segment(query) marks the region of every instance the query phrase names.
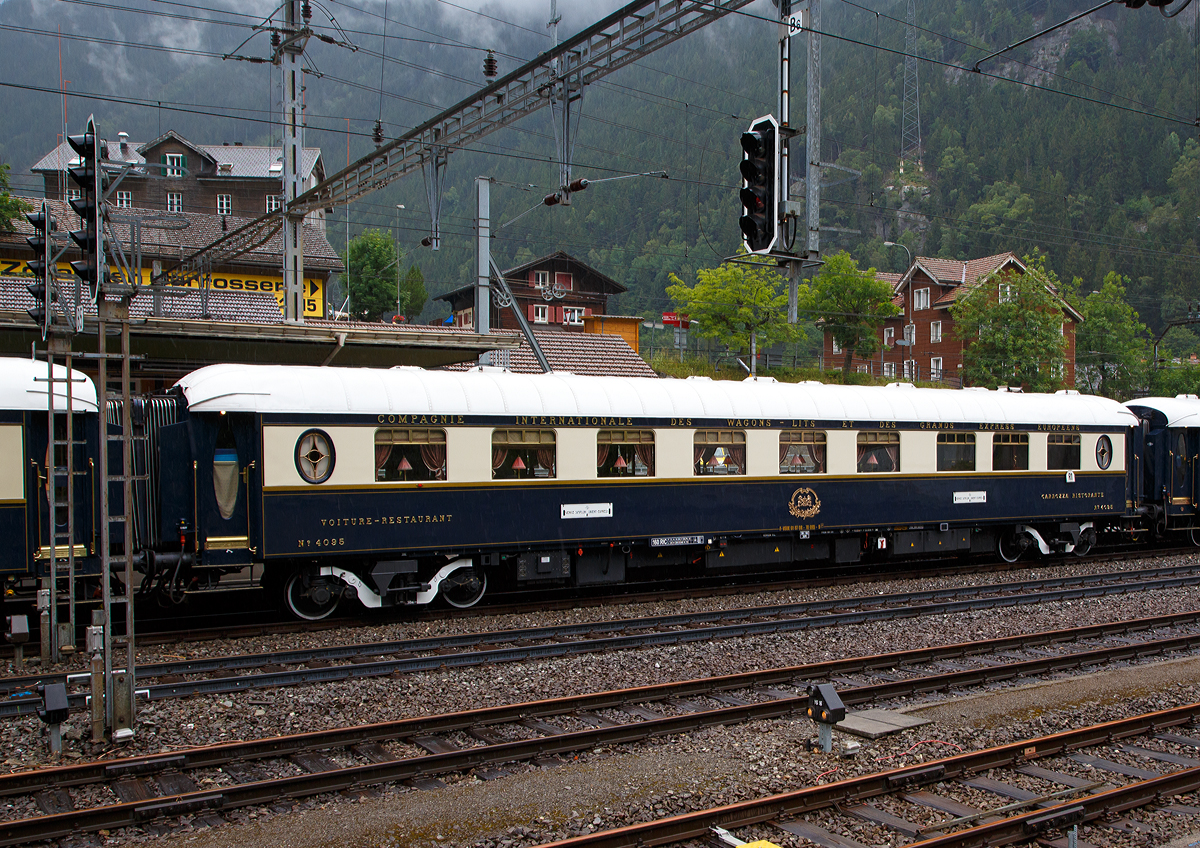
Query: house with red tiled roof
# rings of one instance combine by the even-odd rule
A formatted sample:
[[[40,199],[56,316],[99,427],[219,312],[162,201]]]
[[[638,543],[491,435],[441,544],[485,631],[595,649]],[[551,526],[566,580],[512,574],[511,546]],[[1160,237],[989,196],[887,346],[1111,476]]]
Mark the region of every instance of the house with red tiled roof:
[[[852,362],[857,370],[890,378],[942,382],[959,386],[965,344],[954,334],[954,322],[949,310],[958,297],[991,275],[1008,271],[1024,273],[1027,267],[1014,253],[1006,253],[964,261],[918,256],[903,275],[877,273],[878,277],[893,283],[893,302],[901,311],[881,328],[882,351],[869,361],[856,356]],[[1082,316],[1062,299],[1063,334],[1067,342],[1065,383],[1074,385],[1075,329]],[[830,334],[826,332],[824,342],[825,362],[840,363],[844,354],[835,345]]]
[[[521,312],[535,329],[561,328],[567,332],[594,333],[621,336],[636,353],[638,349],[639,330],[642,320],[641,316],[618,316],[608,314],[607,304],[610,297],[627,291],[626,287],[599,271],[560,250],[504,271],[503,275]],[[475,285],[471,284],[433,298],[449,303],[455,326],[474,326]],[[489,325],[495,329],[518,330],[520,325],[509,307],[500,308],[493,297]]]

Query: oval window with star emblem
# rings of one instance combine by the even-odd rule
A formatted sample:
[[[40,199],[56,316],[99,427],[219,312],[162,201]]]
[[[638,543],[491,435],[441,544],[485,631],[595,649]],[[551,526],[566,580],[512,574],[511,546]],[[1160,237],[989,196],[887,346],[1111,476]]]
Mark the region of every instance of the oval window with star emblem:
[[[295,452],[295,462],[297,470],[305,481],[315,484],[323,483],[331,476],[335,462],[335,453],[332,441],[325,431],[318,429],[311,429],[304,432],[297,441]]]
[[[1111,440],[1107,435],[1102,435],[1097,439],[1096,448],[1096,459],[1098,467],[1102,470],[1108,469],[1111,463],[1113,456],[1113,450]]]

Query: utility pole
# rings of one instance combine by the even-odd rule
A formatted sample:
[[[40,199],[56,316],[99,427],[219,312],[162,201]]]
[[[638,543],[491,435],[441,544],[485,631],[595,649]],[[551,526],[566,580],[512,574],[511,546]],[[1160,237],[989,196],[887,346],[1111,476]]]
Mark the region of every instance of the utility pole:
[[[919,98],[918,63],[916,54],[917,42],[915,0],[908,0],[903,89],[904,100],[903,107],[902,141],[900,155],[900,167],[902,173],[906,157],[916,164],[920,164],[921,148]]]
[[[303,191],[302,157],[303,153],[302,74],[301,60],[309,34],[308,21],[311,17],[311,8],[306,0],[286,0],[284,31],[280,46],[274,51],[272,62],[281,67],[283,86],[283,218],[284,261],[283,274],[285,286],[284,321],[291,323],[304,323],[304,249],[303,232],[304,212],[289,206]]]

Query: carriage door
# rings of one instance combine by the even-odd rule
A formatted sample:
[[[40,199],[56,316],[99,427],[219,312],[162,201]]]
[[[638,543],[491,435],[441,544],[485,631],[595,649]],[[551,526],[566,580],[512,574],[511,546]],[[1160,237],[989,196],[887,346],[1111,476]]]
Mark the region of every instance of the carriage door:
[[[249,476],[253,461],[253,447],[246,415],[228,414],[221,416],[212,455],[212,511],[208,512],[205,530],[205,560],[211,564],[241,562],[248,560],[250,543],[248,533]]]
[[[1168,431],[1170,442],[1170,505],[1167,514],[1191,516],[1194,512],[1194,460],[1193,439],[1189,430],[1181,428],[1173,428]]]

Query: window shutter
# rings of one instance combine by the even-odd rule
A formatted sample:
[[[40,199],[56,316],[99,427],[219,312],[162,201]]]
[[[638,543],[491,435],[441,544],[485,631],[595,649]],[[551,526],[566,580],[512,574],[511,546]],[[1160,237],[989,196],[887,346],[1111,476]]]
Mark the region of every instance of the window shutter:
[[[160,164],[165,167],[159,172],[161,176],[166,176],[167,172],[165,166],[167,165],[167,157],[165,153],[160,155]]]
[[[187,158],[186,154],[181,156],[181,167],[185,172],[187,168]]]
[[[588,307],[585,307],[584,312],[584,316],[591,316],[593,313],[592,308]]]
[[[536,319],[536,305],[532,304],[527,304],[528,315],[528,319],[532,321]]]

